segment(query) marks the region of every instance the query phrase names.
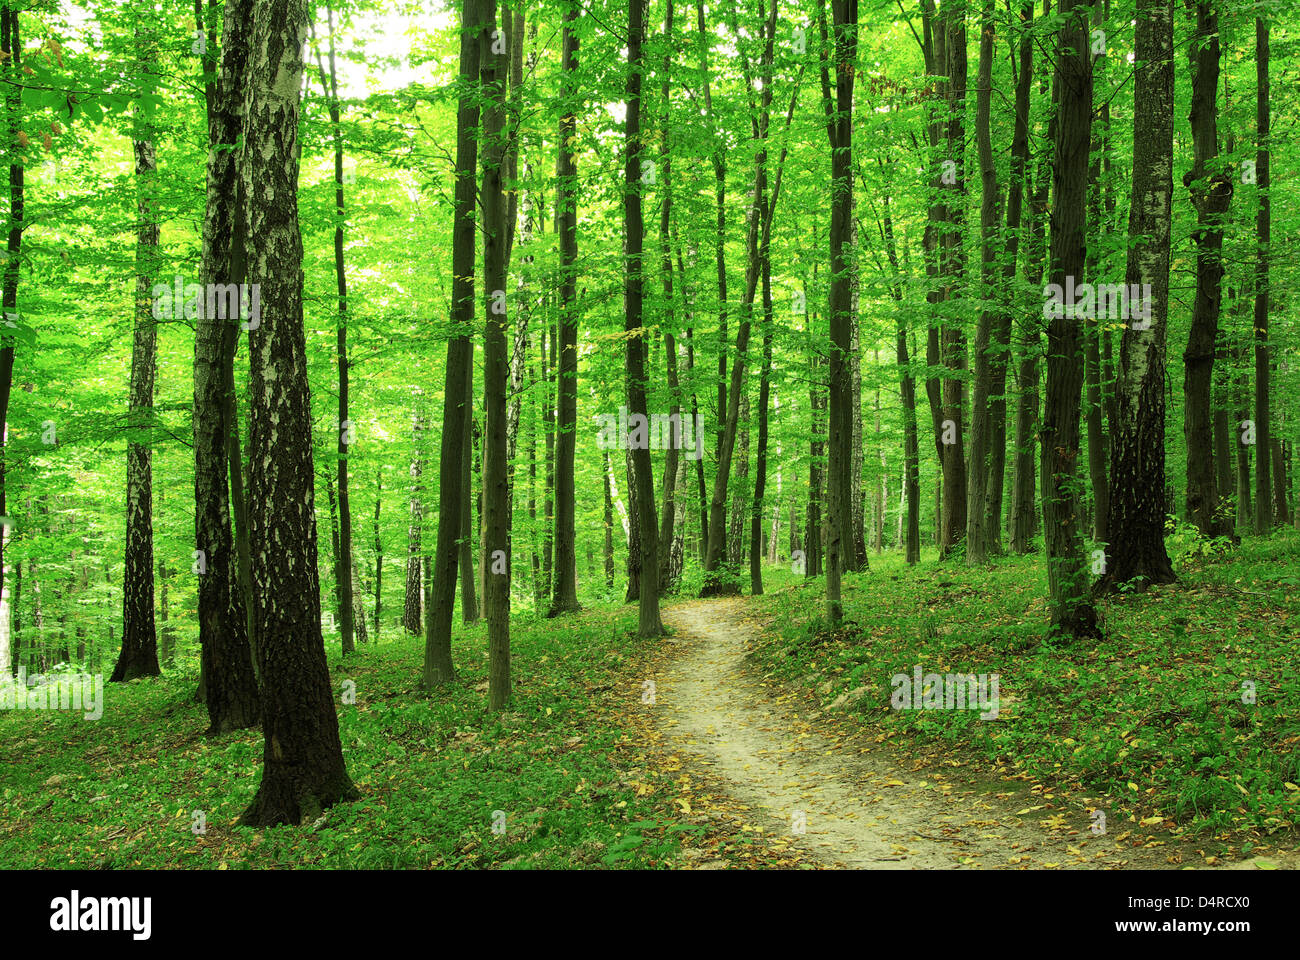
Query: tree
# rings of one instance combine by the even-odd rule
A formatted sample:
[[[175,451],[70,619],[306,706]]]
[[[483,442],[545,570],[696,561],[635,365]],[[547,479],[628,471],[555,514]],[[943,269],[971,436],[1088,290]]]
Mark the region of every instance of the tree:
[[[1228,535],[1230,527],[1220,507],[1211,410],[1211,392],[1221,301],[1223,227],[1233,192],[1233,175],[1218,162],[1217,103],[1220,52],[1218,18],[1209,0],[1202,0],[1195,5],[1195,40],[1188,54],[1194,77],[1190,117],[1195,161],[1183,178],[1197,213],[1197,226],[1192,235],[1197,247],[1196,288],[1188,344],[1184,354],[1184,429],[1187,448],[1186,514],[1205,537]]]
[[[556,175],[556,229],[560,244],[559,286],[560,314],[558,325],[558,431],[555,447],[555,563],[558,568],[553,579],[554,591],[549,616],[579,610],[576,591],[575,472],[577,373],[578,362],[577,343],[578,310],[576,293],[577,229],[576,112],[581,102],[577,74],[578,41],[575,27],[579,5],[571,2],[565,9],[562,31],[562,113],[559,129]]]
[[[128,419],[132,438],[128,445],[126,512],[126,544],[123,586],[123,644],[111,681],[120,682],[160,674],[155,626],[152,497],[152,440],[149,420],[152,414],[157,356],[157,333],[151,293],[158,270],[159,254],[156,135],[150,106],[138,105],[134,119],[133,144],[138,201],[135,311]],[[152,24],[135,24],[137,54],[145,93],[150,93],[156,69],[156,45]]]
[[[482,121],[483,152],[481,198],[484,244],[483,260],[485,296],[484,371],[485,424],[483,474],[482,562],[485,573],[484,601],[489,643],[489,708],[503,710],[511,694],[509,616],[511,578],[508,547],[506,433],[507,352],[506,347],[506,205],[503,183],[506,166],[506,139],[505,124],[507,95],[508,45],[495,25],[495,3],[490,1],[487,16],[488,51],[480,63],[484,102]]]
[[[246,825],[263,826],[314,820],[323,809],[358,796],[345,768],[321,630],[310,413],[303,318],[302,244],[297,211],[299,102],[308,14],[304,0],[267,0],[256,9],[248,63],[248,93],[240,175],[243,216],[247,225],[248,277],[260,287],[261,316],[250,340],[250,464],[249,479],[255,619],[263,695],[265,747],[262,779],[254,799],[240,820]]]
[[[1110,468],[1111,506],[1111,538],[1106,557],[1104,574],[1096,587],[1098,594],[1114,590],[1122,583],[1135,583],[1141,590],[1154,583],[1171,583],[1176,579],[1164,545],[1165,509],[1165,372],[1172,209],[1173,124],[1174,93],[1172,0],[1139,0],[1135,40],[1136,72],[1134,90],[1134,159],[1128,235],[1142,239],[1129,248],[1125,284],[1150,290],[1150,323],[1128,323],[1121,339]]]
[[[426,640],[422,684],[426,691],[455,679],[450,646],[461,538],[470,534],[462,513],[470,495],[462,470],[466,466],[473,348],[469,333],[473,319],[477,140],[480,112],[475,87],[479,77],[488,11],[484,0],[462,0],[462,10],[453,233],[451,323],[454,335],[447,348],[441,445],[438,536],[434,559],[432,608],[426,619]]]
[[[1096,613],[1088,594],[1087,567],[1081,541],[1076,500],[1079,486],[1080,413],[1083,372],[1079,297],[1075,285],[1082,272],[1085,254],[1087,177],[1092,105],[1092,78],[1086,9],[1075,0],[1061,0],[1055,83],[1058,103],[1050,253],[1052,288],[1061,292],[1048,327],[1046,405],[1042,434],[1043,509],[1047,551],[1052,635],[1076,639],[1099,636]]]
[[[233,366],[241,326],[238,315],[222,317],[206,310],[195,322],[193,425],[195,468],[195,546],[202,560],[197,599],[203,692],[212,735],[256,725],[261,718],[251,592],[240,570],[237,535],[231,531],[236,493],[242,501],[242,456],[239,451],[239,424],[235,417]],[[219,65],[208,104],[208,141],[201,277],[205,289],[246,282],[245,222],[241,204],[237,146],[244,133],[245,102],[254,0],[230,0],[226,6]]]
[[[1255,533],[1262,536],[1270,531],[1272,524],[1272,504],[1269,487],[1271,429],[1270,406],[1269,311],[1270,296],[1269,279],[1271,246],[1269,36],[1269,22],[1260,16],[1256,21],[1256,43],[1257,151],[1255,167],[1259,196],[1256,224],[1258,250],[1255,284],[1254,320],[1255,342],[1255,399],[1254,420],[1256,442]]]
[[[339,577],[341,643],[344,656],[354,651],[354,610],[352,576],[348,573],[353,569],[352,526],[349,484],[348,455],[355,431],[349,416],[349,363],[347,341],[348,297],[344,247],[346,216],[344,185],[344,154],[335,55],[333,9],[327,0],[325,7],[327,13],[329,70],[327,74],[318,48],[316,55],[322,90],[327,101],[333,151],[335,222],[333,234],[337,305],[336,337],[338,376],[337,479],[339,534],[337,558]]]
[[[827,514],[825,522],[826,616],[832,623],[842,620],[841,573],[845,566],[845,552],[851,548],[849,471],[852,460],[850,447],[852,432],[849,357],[851,342],[850,277],[847,248],[853,216],[852,149],[853,92],[857,42],[858,12],[856,0],[832,0],[835,77],[833,101],[830,92],[827,59],[829,50],[822,50],[822,86],[831,156],[832,191],[829,239],[831,272],[829,310],[830,342],[828,377],[828,415]],[[824,48],[828,46],[823,5],[820,9]]]
[[[644,0],[633,0],[629,5],[625,133],[625,178],[623,199],[626,267],[624,288],[627,341],[625,370],[629,423],[636,416],[647,425],[645,342],[643,315],[644,262],[643,258],[642,173],[641,95],[643,66]],[[636,499],[640,535],[639,636],[657,636],[663,632],[659,611],[657,530],[652,465],[648,444],[629,444],[631,462],[634,466]]]

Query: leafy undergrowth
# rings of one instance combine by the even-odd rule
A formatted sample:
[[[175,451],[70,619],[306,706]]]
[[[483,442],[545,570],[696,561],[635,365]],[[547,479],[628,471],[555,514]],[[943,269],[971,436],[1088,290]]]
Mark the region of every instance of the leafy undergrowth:
[[[910,570],[898,553],[870,557],[872,570],[844,578],[844,626],[829,631],[823,617],[824,582],[779,573],[754,611],[773,623],[752,654],[771,677],[808,686],[839,717],[849,717],[874,739],[920,755],[1033,781],[1035,792],[1054,791],[1108,811],[1112,821],[1231,841],[1245,853],[1262,842],[1294,841],[1300,813],[1300,684],[1296,655],[1300,621],[1300,534],[1288,529],[1267,540],[1247,539],[1237,551],[1212,550],[1177,535],[1168,541],[1181,582],[1101,602],[1104,641],[1055,648],[1044,643],[1046,574],[1043,555],[1001,558],[988,567],[969,568],[960,562],[939,563],[930,552]],[[912,676],[918,663],[925,673],[999,675],[997,717],[981,720],[977,709],[891,709],[894,675]]]
[[[106,684],[103,718],[91,721],[68,711],[0,711],[0,756],[4,757],[0,804],[0,867],[199,868],[659,867],[673,865],[685,836],[706,828],[684,822],[668,791],[653,788],[637,729],[642,711],[638,661],[656,653],[656,644],[634,639],[635,608],[619,604],[554,621],[517,619],[512,622],[515,687],[511,710],[495,716],[486,711],[486,627],[457,628],[453,649],[460,678],[430,697],[414,690],[422,660],[422,640],[390,635],[342,661],[335,647],[329,653],[346,762],[362,799],[332,808],[318,824],[255,830],[235,825],[258,785],[263,744],[260,729],[205,739],[206,709],[193,701],[194,671],[126,684]],[[355,705],[342,702],[348,680],[355,682]],[[191,831],[202,811],[207,833]]]

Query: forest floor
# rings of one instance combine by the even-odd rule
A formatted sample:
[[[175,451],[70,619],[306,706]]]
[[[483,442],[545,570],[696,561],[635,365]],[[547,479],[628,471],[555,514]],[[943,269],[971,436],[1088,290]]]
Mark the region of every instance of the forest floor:
[[[665,638],[636,638],[636,607],[611,588],[583,596],[585,610],[557,621],[517,609],[511,623],[513,695],[507,711],[488,712],[486,626],[457,626],[452,637],[458,680],[427,695],[417,689],[424,639],[389,630],[344,659],[333,634],[326,638],[345,760],[361,796],[309,825],[254,830],[236,825],[257,787],[264,744],[260,728],[208,738],[206,709],[194,699],[197,670],[194,637],[185,638],[186,657],[160,677],[105,685],[102,718],[90,720],[70,711],[0,711],[0,868],[754,868],[1100,868],[1295,867],[1300,793],[1300,684],[1295,655],[1300,622],[1300,536],[1288,531],[1223,554],[1171,537],[1180,583],[1101,604],[1106,639],[1079,649],[1043,644],[1042,556],[1007,558],[977,569],[928,556],[910,569],[895,555],[872,556],[870,571],[844,577],[845,624],[833,630],[820,620],[824,584],[772,565],[763,596],[664,604]],[[1001,675],[999,714],[988,720],[963,710],[891,710],[889,677],[913,666]],[[1106,832],[1093,835],[1094,810],[1107,814]],[[698,591],[691,571],[681,595]]]
[[[931,561],[905,572],[895,556],[873,557],[873,571],[845,578],[845,627],[829,630],[820,617],[821,589],[779,571],[762,597],[682,602],[663,611],[673,635],[655,665],[658,748],[683,769],[681,783],[708,793],[708,808],[732,811],[722,820],[745,820],[744,831],[763,834],[793,865],[889,868],[1298,868],[1296,746],[1299,741],[1294,660],[1300,539],[1287,532],[1229,553],[1183,551],[1180,584],[1100,603],[1108,639],[1088,649],[1062,649],[1041,644],[1041,599],[1035,558],[1009,558],[971,570]],[[969,710],[891,710],[889,675],[911,674],[910,663],[963,672],[992,669],[1002,674],[1000,714],[985,721]],[[688,847],[683,854],[709,868],[726,865]],[[1242,678],[1251,678],[1252,696],[1241,696]]]

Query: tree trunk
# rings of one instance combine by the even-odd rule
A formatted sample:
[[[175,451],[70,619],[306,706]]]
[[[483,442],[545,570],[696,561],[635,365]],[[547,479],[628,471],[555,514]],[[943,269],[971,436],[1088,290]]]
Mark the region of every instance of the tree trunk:
[[[560,242],[559,291],[560,301],[557,398],[558,426],[555,455],[555,505],[554,590],[549,616],[580,610],[576,592],[575,477],[578,309],[576,292],[577,230],[576,114],[581,98],[577,77],[578,40],[575,28],[579,5],[571,3],[564,12],[561,66],[566,107],[560,123],[556,178],[556,230]]]
[[[260,285],[262,312],[251,339],[249,493],[257,650],[261,665],[265,743],[263,774],[256,796],[240,820],[247,826],[266,826],[314,820],[325,807],[358,796],[345,769],[320,623],[310,406],[303,315],[302,243],[297,211],[299,102],[308,14],[303,0],[268,0],[256,10],[248,67],[249,89],[240,174],[250,281]]]
[[[1211,396],[1221,302],[1223,227],[1233,192],[1233,175],[1221,168],[1218,159],[1217,121],[1218,117],[1217,90],[1220,68],[1220,50],[1217,14],[1208,0],[1196,3],[1196,29],[1189,56],[1194,78],[1190,117],[1195,161],[1183,178],[1197,213],[1197,226],[1191,235],[1197,246],[1196,285],[1188,344],[1184,353],[1184,429],[1187,457],[1186,514],[1205,537],[1229,535],[1229,525],[1221,510],[1215,465]]]
[[[825,561],[827,582],[826,597],[826,619],[834,624],[842,621],[841,572],[845,567],[845,551],[852,549],[851,528],[850,484],[852,423],[849,353],[852,333],[849,244],[853,214],[852,143],[853,90],[857,48],[858,11],[857,0],[832,0],[835,69],[834,103],[831,99],[826,52],[822,60],[822,81],[831,158],[831,223],[829,233],[831,275],[829,305],[830,327],[827,498]],[[825,31],[825,19],[823,5],[820,20]]]
[[[1255,534],[1263,536],[1270,531],[1272,524],[1271,499],[1269,489],[1271,426],[1270,420],[1269,271],[1271,224],[1270,154],[1269,27],[1267,19],[1256,18],[1257,126],[1258,144],[1256,162],[1256,178],[1259,196],[1256,226],[1258,244],[1254,312],[1255,348],[1255,435],[1256,439]]]
[[[979,312],[974,352],[975,369],[972,401],[969,462],[967,473],[966,560],[970,566],[986,562],[990,553],[987,540],[988,528],[986,518],[990,477],[988,465],[992,432],[990,394],[992,383],[990,364],[991,330],[996,321],[995,310],[991,303]],[[981,23],[977,84],[976,140],[981,174],[981,280],[984,299],[992,300],[997,251],[995,245],[1000,197],[993,157],[990,127],[994,31],[992,1],[985,0]]]
[[[474,82],[479,75],[487,12],[484,0],[462,0],[460,59],[461,94],[458,100],[456,170],[452,248],[452,283],[451,320],[455,337],[449,342],[445,372],[444,400],[439,477],[439,521],[431,593],[431,608],[426,620],[426,641],[422,685],[426,691],[456,678],[451,656],[451,630],[461,540],[469,534],[463,508],[468,504],[470,492],[466,474],[473,348],[470,336],[474,311],[475,216],[479,106]]]
[[[1063,640],[1099,637],[1096,612],[1089,597],[1088,569],[1081,540],[1076,502],[1083,367],[1081,327],[1075,308],[1075,279],[1082,275],[1086,243],[1086,202],[1092,102],[1092,79],[1086,10],[1074,0],[1062,0],[1057,11],[1060,19],[1055,77],[1058,104],[1050,252],[1051,276],[1054,289],[1065,292],[1050,315],[1048,330],[1046,404],[1042,436],[1043,497],[1052,635]]]
[[[412,433],[414,450],[410,470],[413,483],[410,501],[410,521],[408,527],[408,547],[403,614],[403,626],[407,633],[413,636],[419,636],[422,628],[422,595],[421,578],[423,494],[421,444],[421,434],[423,430],[423,411],[418,406],[413,415]]]
[[[1021,5],[1013,132],[1010,168],[1010,179],[1005,221],[1007,234],[1003,256],[1003,289],[1012,289],[1016,277],[1021,236],[1025,233],[1029,219],[1025,212],[1024,196],[1028,177],[1029,144],[1028,139],[1031,82],[1033,65],[1031,28],[1033,17],[1033,2],[1028,2]],[[988,507],[985,514],[985,535],[990,555],[1002,554],[1003,503],[1007,454],[1007,418],[1006,377],[1011,355],[1012,303],[1003,296],[993,330],[994,351],[990,359],[991,430],[988,491]],[[1032,491],[1028,505],[1032,511]]]
[[[642,46],[644,35],[644,0],[633,0],[629,6],[627,47],[628,73],[626,91],[624,217],[626,263],[625,286],[626,330],[629,334],[626,343],[626,379],[629,417],[647,417],[645,350],[645,334],[642,314],[644,275],[641,182],[642,174],[641,93],[643,65]],[[651,456],[647,447],[642,444],[629,452],[635,466],[636,504],[640,530],[640,581],[638,634],[644,638],[663,634],[659,611],[657,537]]]
[[[511,695],[509,620],[510,597],[509,524],[507,515],[506,400],[508,373],[506,337],[506,267],[505,129],[508,59],[507,52],[497,53],[494,47],[481,63],[484,102],[483,115],[483,155],[480,200],[483,213],[485,310],[484,351],[484,386],[485,414],[483,480],[482,564],[485,571],[484,603],[488,629],[489,663],[489,710],[503,710]],[[494,2],[489,2],[488,35],[494,32],[496,14]],[[567,562],[572,576],[573,560],[571,551]]]
[[[239,425],[234,416],[233,362],[241,329],[236,317],[209,316],[207,310],[197,319],[195,333],[193,420],[195,460],[195,542],[199,566],[197,607],[201,650],[201,687],[209,716],[209,735],[255,726],[262,719],[254,636],[250,554],[248,567],[240,564],[238,521],[232,533],[232,511],[243,468],[237,457]],[[209,119],[201,281],[207,290],[225,284],[243,284],[246,280],[245,229],[236,145],[244,135],[244,113],[253,20],[252,0],[232,0],[226,5],[219,66]],[[249,525],[244,524],[245,544]]]
[[[128,421],[130,425],[128,448],[126,512],[126,545],[123,584],[123,639],[121,653],[109,681],[119,682],[160,674],[155,624],[152,501],[152,447],[151,426],[157,354],[157,333],[151,293],[158,268],[159,225],[157,199],[157,159],[150,107],[136,106],[133,141],[137,190],[136,294]],[[153,26],[149,24],[135,29],[140,68],[146,72],[156,69],[155,43],[151,38]]]
[[[1164,545],[1165,505],[1165,372],[1170,256],[1174,86],[1172,0],[1139,0],[1137,15],[1133,177],[1128,236],[1143,239],[1129,248],[1126,285],[1150,285],[1149,322],[1140,330],[1129,322],[1121,339],[1111,464],[1111,541],[1106,556],[1104,574],[1096,588],[1098,594],[1116,589],[1120,583],[1136,582],[1139,589],[1176,579]]]

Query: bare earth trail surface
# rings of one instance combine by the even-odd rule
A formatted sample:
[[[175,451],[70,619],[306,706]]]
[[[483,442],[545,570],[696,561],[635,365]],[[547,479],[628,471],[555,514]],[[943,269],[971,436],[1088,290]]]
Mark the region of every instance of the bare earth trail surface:
[[[655,712],[669,748],[692,759],[754,812],[766,832],[790,836],[791,842],[822,866],[877,869],[958,868],[1008,868],[1161,869],[1205,865],[1200,853],[1171,839],[1152,844],[1145,835],[1131,837],[1127,823],[1111,823],[1105,835],[1093,836],[1087,810],[1029,795],[1014,796],[1025,785],[1008,782],[978,785],[960,771],[903,768],[888,749],[862,736],[837,738],[800,716],[786,697],[775,697],[746,662],[747,645],[761,625],[747,620],[743,598],[694,601],[664,609],[664,621],[676,630],[679,654],[657,681]]]

